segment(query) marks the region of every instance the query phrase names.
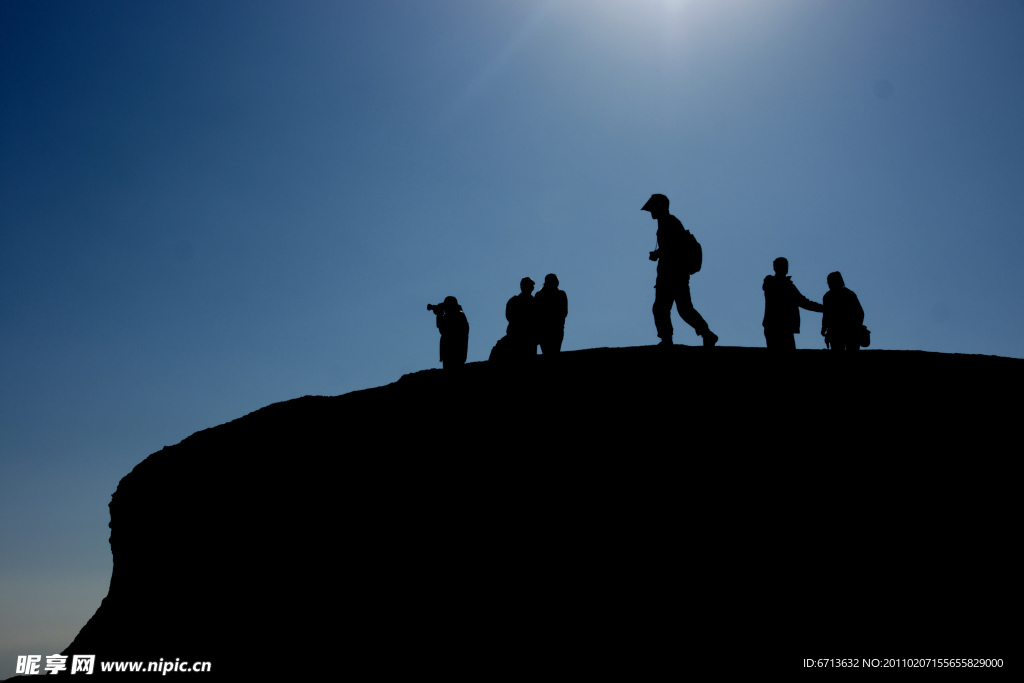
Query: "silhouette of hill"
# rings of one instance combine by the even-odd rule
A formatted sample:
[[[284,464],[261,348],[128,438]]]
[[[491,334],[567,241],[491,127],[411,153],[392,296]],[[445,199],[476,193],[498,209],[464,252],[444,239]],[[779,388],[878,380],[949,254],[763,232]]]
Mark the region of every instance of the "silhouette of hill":
[[[642,347],[568,352],[515,367],[473,362],[457,371],[428,370],[407,375],[393,384],[334,397],[309,396],[275,404],[151,454],[122,479],[110,502],[113,572],[108,596],[64,653],[96,654],[99,660],[211,661],[203,680],[317,672],[360,672],[378,678],[417,671],[476,676],[508,671],[558,673],[720,670],[748,666],[755,670],[797,669],[804,657],[1007,657],[1009,637],[1001,625],[1017,573],[1010,451],[1017,414],[1003,388],[1020,384],[1024,361],[995,357],[875,350],[843,355],[812,350],[779,355],[752,348]]]

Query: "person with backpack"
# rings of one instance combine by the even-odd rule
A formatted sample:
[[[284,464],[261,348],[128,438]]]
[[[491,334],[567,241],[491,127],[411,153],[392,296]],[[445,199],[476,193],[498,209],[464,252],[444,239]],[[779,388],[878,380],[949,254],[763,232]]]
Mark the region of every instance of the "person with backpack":
[[[666,196],[654,193],[641,209],[651,213],[651,217],[658,222],[657,235],[657,248],[650,253],[650,260],[658,262],[653,313],[658,336],[661,340],[658,346],[673,346],[673,329],[671,321],[671,309],[674,302],[681,318],[693,328],[698,336],[702,337],[704,347],[713,347],[719,339],[710,329],[703,317],[693,307],[689,285],[690,277],[701,269],[702,261],[702,251],[698,242],[676,217],[669,213],[669,201]]]

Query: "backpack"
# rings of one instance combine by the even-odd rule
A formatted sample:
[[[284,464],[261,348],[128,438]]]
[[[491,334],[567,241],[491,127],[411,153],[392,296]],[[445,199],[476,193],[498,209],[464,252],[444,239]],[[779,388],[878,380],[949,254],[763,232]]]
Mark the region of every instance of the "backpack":
[[[694,236],[689,231],[684,228],[683,233],[684,252],[685,252],[684,264],[686,272],[691,275],[700,271],[702,264],[702,250],[701,246]]]

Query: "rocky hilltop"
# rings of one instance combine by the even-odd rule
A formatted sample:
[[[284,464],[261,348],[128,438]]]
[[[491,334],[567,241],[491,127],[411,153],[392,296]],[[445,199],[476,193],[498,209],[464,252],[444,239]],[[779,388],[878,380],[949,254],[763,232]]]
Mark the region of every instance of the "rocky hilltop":
[[[113,572],[108,595],[65,653],[97,654],[97,660],[211,661],[206,680],[338,672],[380,678],[416,672],[478,677],[506,671],[555,673],[773,669],[768,658],[796,670],[802,657],[1009,657],[1005,616],[1016,616],[1017,545],[1015,428],[1019,411],[1005,388],[1020,385],[1024,361],[1006,358],[872,350],[844,356],[816,350],[774,355],[761,348],[638,348],[573,351],[518,367],[474,362],[455,372],[429,370],[408,375],[393,384],[336,397],[304,397],[267,407],[150,455],[122,479],[110,502]]]

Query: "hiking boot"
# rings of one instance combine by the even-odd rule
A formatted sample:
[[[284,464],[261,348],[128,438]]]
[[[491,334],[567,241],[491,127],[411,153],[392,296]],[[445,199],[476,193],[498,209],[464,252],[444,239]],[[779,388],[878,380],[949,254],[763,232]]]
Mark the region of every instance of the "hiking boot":
[[[666,348],[674,346],[672,338],[663,338],[656,347]]]
[[[719,339],[719,337],[709,330],[703,335],[703,347],[714,347]]]

